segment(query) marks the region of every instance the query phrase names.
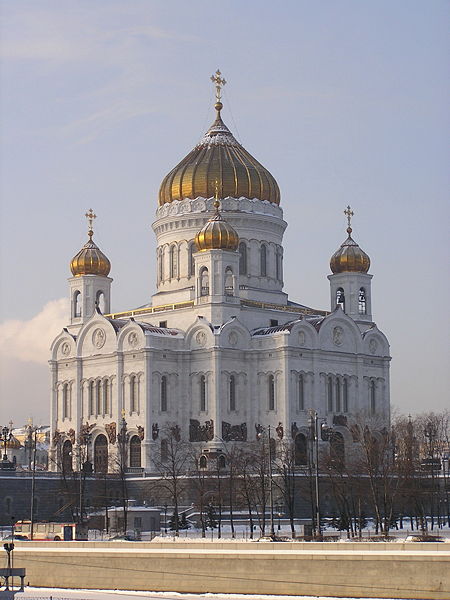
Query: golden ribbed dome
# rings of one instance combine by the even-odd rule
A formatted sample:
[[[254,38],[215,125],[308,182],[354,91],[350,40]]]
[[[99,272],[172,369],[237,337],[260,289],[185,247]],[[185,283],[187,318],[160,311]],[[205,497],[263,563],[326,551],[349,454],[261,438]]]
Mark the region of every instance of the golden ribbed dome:
[[[268,201],[278,205],[280,201],[280,192],[277,182],[271,174],[239,144],[230,131],[223,122],[220,113],[223,104],[219,100],[215,106],[217,113],[216,119],[197,146],[164,178],[159,191],[159,205],[187,198],[194,199],[198,197],[209,198],[214,196],[216,180],[219,185],[219,193],[221,198],[231,197],[238,198],[243,197],[251,199],[255,198]]]
[[[352,272],[356,272],[367,273],[370,267],[370,258],[351,237],[352,227],[347,228],[348,237],[330,259],[330,268],[333,273]]]
[[[93,275],[108,276],[111,266],[109,259],[105,255],[92,240],[93,234],[92,223],[96,216],[91,209],[85,215],[88,220],[88,233],[89,239],[79,252],[75,256],[71,261],[70,268],[74,276]]]
[[[198,250],[203,251],[214,249],[231,250],[237,250],[239,243],[239,236],[232,226],[225,221],[221,216],[219,212],[219,203],[216,199],[215,205],[216,209],[214,216],[207,221],[203,227],[197,234],[195,238],[195,243]]]

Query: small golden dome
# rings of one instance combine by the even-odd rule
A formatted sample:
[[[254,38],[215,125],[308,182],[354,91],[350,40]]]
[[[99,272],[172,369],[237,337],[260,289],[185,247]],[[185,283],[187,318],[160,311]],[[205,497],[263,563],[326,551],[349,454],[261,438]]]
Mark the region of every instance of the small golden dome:
[[[70,264],[70,268],[73,276],[92,275],[108,276],[111,266],[109,259],[105,255],[92,240],[93,235],[92,222],[96,216],[91,209],[86,215],[89,223],[88,233],[89,239],[79,252],[75,255]]]
[[[278,205],[280,201],[280,191],[274,176],[255,159],[251,156],[235,138],[223,122],[220,113],[223,105],[219,100],[215,105],[217,113],[216,119],[199,143],[181,162],[166,175],[160,187],[159,196],[159,205],[187,198],[194,199],[198,197],[209,198],[214,196],[215,182],[219,182],[220,197],[246,198],[264,200]]]
[[[330,259],[330,265],[331,271],[335,274],[345,272],[356,272],[367,273],[370,267],[370,258],[351,237],[352,227],[347,228],[348,237]]]
[[[216,209],[214,216],[209,219],[195,237],[195,243],[198,251],[203,251],[215,249],[230,250],[237,250],[239,243],[239,237],[234,228],[223,219],[219,212],[219,201],[214,202]]]

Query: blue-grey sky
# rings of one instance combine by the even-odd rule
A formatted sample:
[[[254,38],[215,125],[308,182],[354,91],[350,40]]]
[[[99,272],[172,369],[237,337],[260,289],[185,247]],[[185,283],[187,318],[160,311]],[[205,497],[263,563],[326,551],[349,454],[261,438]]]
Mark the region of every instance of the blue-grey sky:
[[[1,0],[1,12],[1,248],[1,323],[0,424],[12,418],[18,425],[32,415],[36,421],[48,422],[48,346],[66,320],[69,261],[86,240],[84,213],[92,206],[97,214],[95,240],[112,261],[112,310],[123,310],[147,303],[155,285],[155,239],[151,229],[160,181],[195,144],[213,119],[213,89],[208,77],[219,67],[228,82],[225,88],[223,118],[244,146],[274,174],[280,186],[287,229],[285,237],[285,288],[292,299],[319,308],[329,308],[329,258],[345,238],[344,206],[354,207],[353,236],[372,259],[374,319],[390,340],[392,353],[392,404],[404,413],[449,408],[448,308],[449,304],[448,261],[449,120],[448,103],[449,2],[436,0],[320,0],[248,1],[110,0]]]

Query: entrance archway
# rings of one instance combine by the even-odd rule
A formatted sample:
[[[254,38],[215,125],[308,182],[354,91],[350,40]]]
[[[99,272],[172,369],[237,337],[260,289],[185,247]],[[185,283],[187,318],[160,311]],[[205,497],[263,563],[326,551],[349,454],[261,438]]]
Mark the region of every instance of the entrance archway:
[[[108,444],[106,436],[101,434],[96,437],[94,444],[94,471],[97,473],[108,473]]]
[[[294,457],[295,461],[295,465],[300,466],[307,466],[307,439],[305,435],[301,433],[298,433],[295,438],[295,455]]]
[[[72,453],[72,444],[70,440],[66,440],[63,445],[62,452],[62,467],[63,473],[68,473],[72,472],[73,468]]]
[[[130,467],[141,467],[141,441],[138,435],[133,435],[130,441]]]

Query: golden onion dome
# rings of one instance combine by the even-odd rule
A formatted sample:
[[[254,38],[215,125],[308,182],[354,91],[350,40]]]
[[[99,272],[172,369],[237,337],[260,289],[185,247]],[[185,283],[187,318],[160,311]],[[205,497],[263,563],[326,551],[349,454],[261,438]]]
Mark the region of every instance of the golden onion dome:
[[[219,202],[216,200],[214,204],[216,211],[213,217],[208,220],[203,227],[197,234],[195,238],[195,244],[199,252],[214,249],[229,250],[237,250],[239,243],[239,236],[233,227],[222,218],[219,211]]]
[[[348,219],[348,225],[347,230],[348,236],[337,251],[333,255],[330,260],[330,265],[331,271],[335,274],[345,272],[354,272],[367,273],[370,267],[370,258],[351,237],[352,229],[350,225],[350,220],[354,213],[351,210],[349,205],[344,213],[346,214]]]
[[[223,106],[218,100],[215,105],[217,113],[216,119],[196,147],[174,168],[165,177],[160,187],[159,196],[159,205],[187,198],[194,199],[198,197],[209,198],[214,196],[215,182],[219,181],[219,193],[221,198],[232,197],[264,200],[278,205],[280,201],[280,190],[274,177],[256,159],[252,157],[234,137],[222,120],[220,112]]]
[[[79,252],[74,256],[70,263],[70,268],[73,276],[92,275],[108,276],[111,266],[109,259],[105,255],[92,240],[93,235],[92,222],[96,216],[91,209],[86,215],[88,219],[89,223],[88,233],[89,239]]]

